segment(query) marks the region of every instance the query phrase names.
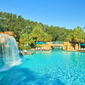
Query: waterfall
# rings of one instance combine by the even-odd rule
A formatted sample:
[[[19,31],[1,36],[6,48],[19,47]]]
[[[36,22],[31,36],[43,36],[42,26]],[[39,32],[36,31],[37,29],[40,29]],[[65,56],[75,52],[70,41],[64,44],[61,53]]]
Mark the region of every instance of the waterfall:
[[[19,52],[17,44],[15,38],[12,37],[6,34],[0,34],[0,68],[4,67],[4,66],[7,67],[5,66],[9,67],[16,64],[19,60],[20,59],[19,56]],[[6,68],[4,68],[4,69],[5,69]]]

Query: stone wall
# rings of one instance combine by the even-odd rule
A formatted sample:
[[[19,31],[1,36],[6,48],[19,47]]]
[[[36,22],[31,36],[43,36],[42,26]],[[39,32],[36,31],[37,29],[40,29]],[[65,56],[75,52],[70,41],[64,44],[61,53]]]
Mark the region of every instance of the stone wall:
[[[63,49],[64,50],[72,50],[70,51],[74,50],[78,50],[79,49],[79,45],[77,44],[72,44],[68,42],[64,42]]]
[[[4,31],[6,32],[0,32],[2,34],[7,34],[11,36],[12,37],[14,37],[14,32],[8,31]]]
[[[52,44],[52,42],[45,42],[48,44]]]
[[[7,34],[12,37],[14,37],[14,32],[10,31],[6,31],[4,32],[0,32],[2,34]],[[19,43],[20,42],[17,42],[17,46]]]
[[[14,37],[14,32],[9,31],[5,31],[4,34],[7,34],[11,36],[12,37]]]
[[[69,42],[63,42],[65,43],[61,46],[63,46],[63,50],[74,51],[74,50],[78,50],[79,49],[79,45],[77,44],[72,44]],[[53,42],[45,42],[48,44],[40,44],[42,45],[38,44],[37,45],[37,46],[46,47],[47,51],[48,49],[52,49],[52,46],[55,46],[51,43]],[[56,44],[55,43],[55,45],[56,45]],[[60,47],[60,44],[59,45]],[[57,46],[58,46],[58,45],[57,44]]]
[[[36,46],[41,46],[42,48],[46,48],[46,50],[52,49],[52,47],[48,44],[36,44]]]
[[[8,36],[6,35],[7,36],[3,36],[5,35],[0,33],[0,43],[7,43],[8,41]]]

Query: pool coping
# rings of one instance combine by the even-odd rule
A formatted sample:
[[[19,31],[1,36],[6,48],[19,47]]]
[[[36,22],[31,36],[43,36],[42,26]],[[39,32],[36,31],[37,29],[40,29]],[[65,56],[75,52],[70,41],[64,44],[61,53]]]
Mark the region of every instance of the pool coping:
[[[85,50],[64,50],[62,51],[73,52],[85,52]]]

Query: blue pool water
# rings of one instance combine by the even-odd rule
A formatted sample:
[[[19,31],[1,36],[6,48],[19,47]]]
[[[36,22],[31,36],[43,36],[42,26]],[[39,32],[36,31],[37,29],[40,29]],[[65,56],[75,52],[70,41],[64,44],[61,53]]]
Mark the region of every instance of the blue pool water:
[[[36,51],[33,55],[29,55],[21,56],[22,59],[21,64],[15,66],[10,69],[5,71],[1,71],[0,74],[0,85],[85,85],[85,53],[77,52],[68,52],[60,50],[54,50],[50,51]]]

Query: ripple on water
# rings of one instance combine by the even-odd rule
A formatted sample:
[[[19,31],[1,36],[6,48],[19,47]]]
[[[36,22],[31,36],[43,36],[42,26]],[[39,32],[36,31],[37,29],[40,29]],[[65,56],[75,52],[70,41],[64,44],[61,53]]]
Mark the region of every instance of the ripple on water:
[[[84,58],[85,54],[83,53],[67,52],[52,50],[49,54],[44,52],[45,53],[39,52],[34,54],[30,56],[31,55],[27,56],[23,56],[22,60],[23,63],[19,65],[15,66],[7,71],[1,72],[0,75],[0,84],[6,85],[7,81],[9,85],[85,85],[85,57]]]

